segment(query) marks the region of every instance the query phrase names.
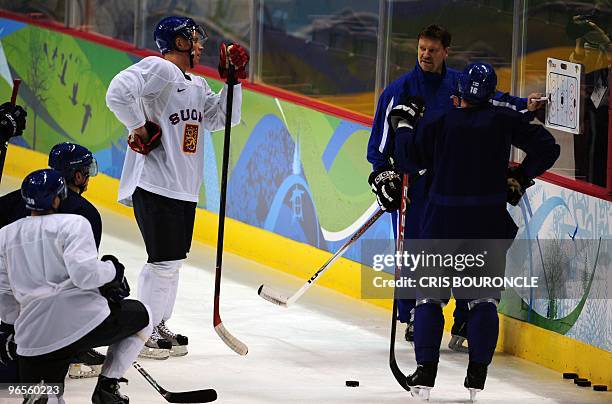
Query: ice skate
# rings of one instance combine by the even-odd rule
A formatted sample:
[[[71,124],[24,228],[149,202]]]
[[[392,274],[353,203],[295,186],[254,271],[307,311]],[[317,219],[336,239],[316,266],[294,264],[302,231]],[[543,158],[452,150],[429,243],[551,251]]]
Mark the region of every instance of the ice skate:
[[[51,396],[38,392],[40,393],[28,394],[24,394],[23,396],[24,400],[23,400],[22,404],[47,404]],[[39,387],[41,390],[44,390],[44,382],[43,383],[42,381],[35,386]],[[61,397],[61,395],[57,396],[55,397]]]
[[[425,362],[418,365],[416,370],[414,373],[407,377],[407,384],[412,388],[410,392],[412,396],[425,400],[429,400],[430,392],[433,387],[434,387],[438,364],[437,362]]]
[[[157,332],[162,338],[168,341],[172,344],[170,351],[170,356],[185,356],[188,352],[187,348],[188,342],[188,337],[172,332],[166,325],[163,319],[160,324],[156,328]]]
[[[485,382],[487,374],[487,365],[479,363],[474,362],[470,362],[468,366],[467,373],[464,383],[464,387],[468,389],[470,393],[470,400],[475,403],[476,400],[476,394],[484,389]]]
[[[161,337],[158,332],[156,327],[155,327],[152,334],[146,342],[139,355],[139,357],[160,360],[168,359],[170,355],[170,351],[172,347],[172,343],[169,341]]]
[[[68,374],[69,377],[73,379],[96,377],[100,375],[102,366],[106,357],[102,354],[91,348],[90,350],[77,354],[74,359],[75,362],[70,364]]]
[[[100,375],[92,396],[92,404],[128,404],[130,399],[119,391],[119,383],[122,382],[128,383],[127,379],[123,378],[118,379],[110,378]]]
[[[452,351],[467,353],[469,348],[463,343],[467,343],[467,323],[463,322],[459,323],[455,322],[452,327],[451,332],[451,338],[449,342],[448,346]]]

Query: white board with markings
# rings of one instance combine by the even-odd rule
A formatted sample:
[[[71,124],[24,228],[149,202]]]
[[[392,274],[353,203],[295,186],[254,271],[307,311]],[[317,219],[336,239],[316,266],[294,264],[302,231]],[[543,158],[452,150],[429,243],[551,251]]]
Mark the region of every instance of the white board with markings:
[[[582,101],[580,95],[580,91],[582,80],[582,65],[552,58],[547,58],[546,89],[546,94],[548,98],[548,102],[546,106],[546,118],[545,126],[551,128],[575,134],[581,133],[582,117]]]

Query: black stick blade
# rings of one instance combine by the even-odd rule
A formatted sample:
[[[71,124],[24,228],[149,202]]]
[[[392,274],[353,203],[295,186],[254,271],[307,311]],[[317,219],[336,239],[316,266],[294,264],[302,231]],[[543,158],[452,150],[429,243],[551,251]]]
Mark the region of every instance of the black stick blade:
[[[194,390],[182,392],[170,392],[161,387],[153,377],[137,362],[133,362],[133,365],[144,378],[170,403],[206,403],[214,401],[217,399],[217,392],[213,389]]]
[[[203,390],[190,391],[182,392],[167,392],[167,391],[162,394],[165,399],[171,403],[206,403],[214,401],[217,399],[217,392],[213,389],[205,389]]]

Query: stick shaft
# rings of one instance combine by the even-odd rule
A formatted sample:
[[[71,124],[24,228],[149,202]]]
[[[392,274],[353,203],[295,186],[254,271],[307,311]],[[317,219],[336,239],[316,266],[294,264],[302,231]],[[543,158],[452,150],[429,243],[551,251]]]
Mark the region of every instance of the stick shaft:
[[[220,287],[222,267],[224,239],[224,231],[226,204],[227,188],[227,182],[229,162],[230,142],[233,96],[233,85],[228,84],[227,100],[226,107],[226,115],[224,140],[221,179],[220,200],[219,211],[216,260],[215,286],[214,297],[214,326],[217,326],[221,321],[219,313],[219,307]],[[234,68],[230,64],[228,81],[231,83],[231,77],[234,73]]]
[[[12,105],[15,105],[19,87],[21,83],[21,79],[14,79],[13,82],[13,88],[10,102],[11,102]]]
[[[346,241],[344,245],[331,257],[323,265],[295,294],[288,299],[287,304],[288,305],[296,301],[300,297],[311,287],[315,280],[329,268],[337,259],[341,257],[352,244],[363,235],[384,212],[383,210],[379,209],[375,214],[354,233],[350,239]]]
[[[406,383],[406,377],[399,368],[395,355],[395,342],[397,323],[397,312],[398,308],[397,301],[398,297],[397,286],[394,290],[394,298],[392,312],[390,339],[389,364],[391,370],[396,380],[405,390],[410,391],[410,387]],[[407,207],[408,175],[404,173],[403,177],[402,194],[401,206],[398,215],[397,251],[401,254],[403,253],[404,245],[405,215]],[[395,274],[395,280],[397,281],[401,276],[401,268],[396,265]]]
[[[248,347],[226,330],[222,323],[220,312],[220,292],[224,239],[224,232],[228,176],[230,145],[230,139],[234,91],[233,87],[235,70],[233,65],[230,63],[228,75],[228,85],[223,153],[221,179],[220,199],[217,242],[214,297],[213,310],[213,325],[217,333],[224,343],[238,354],[242,355],[246,355],[248,351]]]

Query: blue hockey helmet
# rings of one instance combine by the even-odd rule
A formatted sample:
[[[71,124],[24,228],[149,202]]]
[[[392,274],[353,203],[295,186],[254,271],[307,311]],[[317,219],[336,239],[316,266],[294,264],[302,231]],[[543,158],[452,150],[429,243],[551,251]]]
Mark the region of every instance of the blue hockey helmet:
[[[46,211],[52,209],[52,204],[55,197],[59,196],[62,201],[67,197],[67,190],[64,178],[60,172],[52,169],[42,169],[30,173],[24,180],[21,187],[21,194],[27,209],[35,211]]]
[[[154,39],[159,49],[162,54],[175,50],[175,39],[178,35],[182,35],[186,40],[193,41],[197,35],[199,41],[203,44],[208,38],[204,30],[192,19],[188,17],[178,16],[170,16],[162,19],[157,25],[154,32]]]
[[[490,64],[477,62],[468,65],[459,77],[459,91],[461,98],[469,102],[476,104],[487,102],[495,93],[497,82],[497,77],[494,69]]]
[[[98,172],[98,167],[97,162],[90,150],[83,146],[68,142],[65,142],[54,145],[49,154],[48,166],[58,171],[69,181],[74,177],[74,173],[78,171],[87,176],[95,176]]]

